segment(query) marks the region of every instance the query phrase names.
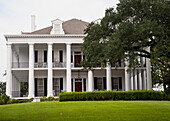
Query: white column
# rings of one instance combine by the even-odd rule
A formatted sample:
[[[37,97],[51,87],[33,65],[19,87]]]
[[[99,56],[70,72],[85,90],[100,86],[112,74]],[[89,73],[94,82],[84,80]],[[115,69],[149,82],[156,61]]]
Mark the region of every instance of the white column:
[[[73,92],[75,92],[75,79],[73,79]],[[83,83],[83,82],[82,81],[82,83]]]
[[[7,44],[7,70],[6,85],[6,95],[10,96],[11,98],[12,96],[12,75],[11,71],[12,63],[12,51],[11,44]]]
[[[48,77],[47,90],[47,97],[53,96],[53,76],[52,63],[52,43],[48,43]]]
[[[88,90],[88,78],[87,80],[88,76],[86,79],[86,93]]]
[[[129,61],[125,60],[125,91],[131,90],[130,89],[130,74],[128,70],[128,62]]]
[[[106,85],[107,83],[107,90],[112,90],[111,76],[111,66],[108,62],[107,64],[106,71],[107,81]]]
[[[94,83],[93,76],[93,72],[94,71],[90,70],[88,72],[88,91],[93,91]]]
[[[18,93],[19,91],[18,96],[20,96],[20,91],[21,93],[20,88],[20,83],[17,79],[18,83]]]
[[[150,59],[148,58],[146,58],[146,65],[147,79],[147,90],[152,90],[152,83],[151,74],[151,70]],[[149,46],[147,50],[148,50],[149,53],[150,51],[150,47]]]
[[[144,67],[145,63],[145,57],[142,57],[142,67]]]
[[[33,43],[29,43],[29,93],[28,97],[31,98],[33,98],[35,93],[34,92],[34,44]]]
[[[135,77],[134,81],[135,79],[134,83],[135,81],[135,88],[133,89],[137,90],[137,70],[135,68],[134,73]]]
[[[122,78],[122,89],[124,92],[125,88],[125,74]]]
[[[143,90],[146,90],[146,70],[143,70]]]
[[[82,77],[82,92],[84,92],[84,81]]]
[[[71,43],[67,43],[66,45],[67,57],[67,73],[66,71],[67,74],[66,76],[67,80],[66,78],[67,84],[67,90],[65,91],[70,92],[71,92]]]
[[[66,76],[64,76],[63,79],[63,90],[66,91]]]
[[[139,81],[139,90],[142,90],[142,80],[141,75],[142,77],[141,73],[141,69],[138,70],[138,75],[139,79],[138,77]]]
[[[131,71],[131,90],[134,90],[133,85],[133,68]]]

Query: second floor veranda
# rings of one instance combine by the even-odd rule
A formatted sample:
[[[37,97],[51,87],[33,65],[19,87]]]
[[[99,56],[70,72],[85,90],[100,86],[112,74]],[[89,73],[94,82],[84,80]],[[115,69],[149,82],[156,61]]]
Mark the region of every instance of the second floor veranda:
[[[29,63],[30,51],[29,44],[15,44],[13,45],[12,46],[12,68],[29,68]],[[33,53],[32,57],[34,62],[34,68],[48,68],[49,55],[48,44],[34,44]],[[52,68],[67,68],[67,45],[65,44],[53,44],[52,47],[52,53],[51,51],[52,57]],[[70,59],[71,68],[82,68],[81,63],[83,59],[85,59],[85,57],[83,57],[81,50],[81,44],[71,44],[70,55],[71,56]],[[113,67],[123,67],[125,66],[124,62],[121,62],[121,61],[113,65],[111,66]],[[145,61],[145,59],[140,59],[140,65],[137,67],[144,67],[146,66]],[[97,64],[96,67],[97,68],[102,68],[101,64]]]

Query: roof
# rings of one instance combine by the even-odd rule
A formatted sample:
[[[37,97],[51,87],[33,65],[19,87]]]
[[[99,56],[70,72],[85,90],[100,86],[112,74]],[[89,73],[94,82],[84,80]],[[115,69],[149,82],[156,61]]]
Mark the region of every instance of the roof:
[[[89,23],[81,20],[76,19],[73,19],[66,21],[62,23],[63,31],[64,29],[65,34],[84,34],[84,30],[86,29]],[[40,35],[45,34],[50,34],[51,30],[52,30],[52,26],[50,26],[39,30],[37,30],[33,32],[28,33],[24,32],[21,33],[23,34],[42,34]]]

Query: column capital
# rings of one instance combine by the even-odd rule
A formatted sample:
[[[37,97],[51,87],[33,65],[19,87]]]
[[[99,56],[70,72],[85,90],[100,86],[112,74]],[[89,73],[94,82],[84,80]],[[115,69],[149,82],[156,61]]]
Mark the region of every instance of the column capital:
[[[53,43],[47,43],[47,45],[53,45]]]
[[[66,43],[66,45],[71,45],[73,43]]]
[[[34,45],[36,43],[27,43],[30,45]]]
[[[11,46],[13,44],[11,43],[6,43],[7,46]]]

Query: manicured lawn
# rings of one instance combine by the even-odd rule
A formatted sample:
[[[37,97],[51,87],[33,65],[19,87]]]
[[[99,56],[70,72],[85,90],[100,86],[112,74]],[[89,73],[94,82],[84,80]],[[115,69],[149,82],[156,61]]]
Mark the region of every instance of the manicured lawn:
[[[141,120],[146,121],[151,120],[155,120],[159,121],[166,120],[166,121],[170,120],[170,101],[95,101],[67,102],[63,102],[51,101],[53,102],[26,103],[18,104],[0,105],[0,120],[23,120],[51,120],[51,121],[55,120],[62,121],[60,120],[69,121],[80,121],[78,120],[87,121],[103,121],[116,120],[114,121],[121,120],[125,120],[134,121]]]

